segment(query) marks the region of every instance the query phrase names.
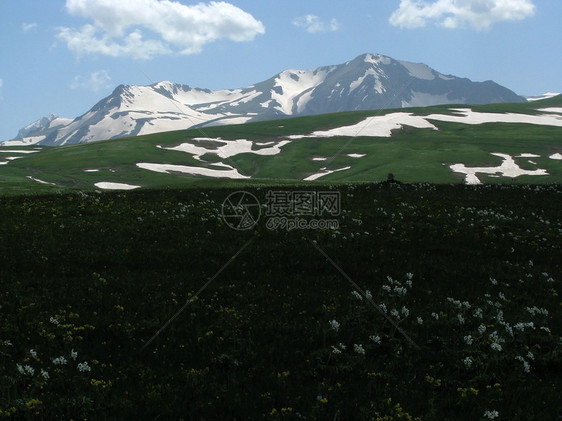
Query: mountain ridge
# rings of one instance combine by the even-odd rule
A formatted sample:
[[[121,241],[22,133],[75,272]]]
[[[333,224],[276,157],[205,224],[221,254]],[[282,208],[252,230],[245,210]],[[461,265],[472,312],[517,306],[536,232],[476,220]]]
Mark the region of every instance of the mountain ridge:
[[[53,115],[30,124],[20,131],[15,139],[1,144],[57,146],[174,130],[213,125],[234,124],[292,116],[321,114],[334,112],[447,104],[483,104],[501,102],[526,102],[525,98],[492,81],[476,82],[451,75],[445,75],[424,64],[398,60],[379,54],[366,53],[339,65],[322,66],[312,70],[287,69],[266,80],[244,88],[212,90],[166,81],[162,81],[149,85],[120,85],[108,96],[97,102],[90,110],[72,120],[57,118]]]

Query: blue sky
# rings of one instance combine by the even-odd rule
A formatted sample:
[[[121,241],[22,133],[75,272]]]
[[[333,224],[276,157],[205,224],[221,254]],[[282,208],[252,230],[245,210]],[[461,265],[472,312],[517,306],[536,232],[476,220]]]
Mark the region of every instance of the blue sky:
[[[71,118],[81,115],[120,84],[148,84],[166,79],[196,87],[215,89],[244,87],[264,80],[285,69],[313,69],[323,65],[340,64],[366,52],[383,54],[397,59],[424,63],[442,73],[469,78],[475,81],[493,80],[524,96],[550,92],[562,92],[562,24],[562,0],[234,0],[222,2],[177,0],[1,0],[0,5],[0,140],[12,139],[22,126],[51,113]]]

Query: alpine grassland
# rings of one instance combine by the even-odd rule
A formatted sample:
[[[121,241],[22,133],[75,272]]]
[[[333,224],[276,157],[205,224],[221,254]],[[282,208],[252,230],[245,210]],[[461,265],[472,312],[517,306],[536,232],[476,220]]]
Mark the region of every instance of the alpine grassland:
[[[431,115],[460,116],[458,108],[468,109],[466,105],[442,105],[429,107],[347,112],[291,118],[236,125],[197,128],[88,143],[51,147],[32,146],[22,147],[0,147],[0,195],[96,191],[98,183],[115,182],[148,189],[222,184],[229,174],[263,184],[294,183],[321,173],[321,181],[336,183],[383,182],[391,172],[403,183],[466,183],[465,174],[453,171],[451,166],[461,164],[469,168],[492,168],[497,171],[478,172],[478,180],[485,184],[498,184],[515,181],[522,184],[543,184],[562,183],[562,128],[558,125],[548,125],[517,122],[489,122],[480,124],[432,119],[428,121],[435,128],[419,128],[397,124],[389,136],[369,136],[368,130],[357,129],[349,136],[314,137],[314,133],[358,124],[369,117],[381,117],[398,113],[422,117]],[[550,109],[557,110],[562,104],[562,95],[549,99],[526,103],[471,106],[473,112],[483,114],[533,116],[548,114]],[[213,174],[184,173],[180,167],[210,170]],[[512,157],[514,163],[500,168],[505,159],[496,154]],[[162,172],[156,172],[154,166],[177,166]],[[138,166],[143,163],[151,164],[153,170]],[[236,142],[246,142],[246,148],[240,148]],[[553,121],[560,112],[551,111]],[[385,123],[371,122],[371,128]]]
[[[5,190],[0,202],[0,418],[12,419],[359,420],[558,420],[562,415],[562,269],[562,187],[558,184],[528,185],[521,181],[479,185],[382,182],[303,184],[293,182],[233,181],[174,187],[175,175],[145,173],[123,163],[130,179],[114,178],[124,182],[171,183],[169,188],[97,193],[91,186],[96,173],[83,173],[82,168],[112,167],[120,155],[124,163],[128,155],[159,154],[169,160],[173,153],[155,147],[149,136],[135,140],[138,149],[117,150],[133,140],[51,149],[16,160],[3,168],[17,186],[18,176],[29,175],[67,186],[68,190],[28,180],[32,195]],[[337,222],[336,226],[314,225],[305,205],[294,207],[297,198],[322,196],[338,197],[338,209],[313,217]],[[233,228],[227,211],[243,207],[252,223]],[[503,152],[537,152],[528,148],[551,148],[538,137],[522,151],[513,142]],[[493,126],[466,128],[475,139],[492,136]],[[260,169],[259,159],[280,157],[241,157],[240,167]],[[428,151],[438,132],[419,135],[420,148]],[[411,141],[412,161],[422,154]],[[244,208],[249,196],[255,199],[258,206]],[[49,154],[65,157],[65,161],[50,161]],[[401,144],[400,136],[383,142]],[[423,163],[411,173],[427,171]],[[208,128],[215,136],[222,128]],[[272,197],[288,201],[271,203]],[[447,139],[452,148],[457,138]],[[42,160],[41,168],[30,164]],[[298,219],[308,224],[292,225]]]

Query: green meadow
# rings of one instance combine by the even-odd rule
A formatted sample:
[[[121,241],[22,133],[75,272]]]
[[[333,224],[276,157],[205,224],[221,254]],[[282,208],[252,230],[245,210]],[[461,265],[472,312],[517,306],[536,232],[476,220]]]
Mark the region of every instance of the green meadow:
[[[323,176],[316,183],[376,182],[385,180],[388,173],[393,173],[398,180],[409,183],[464,183],[464,175],[452,171],[448,166],[461,163],[469,167],[499,166],[503,160],[491,153],[511,154],[519,168],[531,171],[543,168],[549,175],[523,175],[516,178],[487,174],[478,174],[483,183],[549,184],[562,182],[562,161],[548,157],[562,152],[562,128],[558,127],[516,123],[490,123],[474,125],[431,120],[438,130],[405,127],[393,131],[392,137],[370,137],[364,136],[296,139],[281,147],[281,153],[273,155],[242,153],[226,158],[210,153],[202,155],[200,161],[187,152],[167,150],[186,142],[212,148],[213,142],[201,143],[193,138],[246,139],[255,142],[281,142],[291,135],[299,135],[355,124],[367,117],[388,114],[393,110],[376,110],[294,118],[222,127],[209,127],[52,148],[43,148],[35,153],[25,154],[17,152],[21,147],[0,148],[0,157],[12,155],[17,158],[0,167],[0,194],[24,194],[95,190],[97,182],[119,182],[147,188],[179,187],[193,185],[231,185],[226,179],[175,173],[158,173],[136,167],[140,162],[202,167],[220,170],[226,165],[237,169],[242,176],[251,177],[250,186],[257,180],[267,183],[297,182],[324,169],[352,168]],[[562,95],[546,100],[522,104],[494,104],[471,107],[479,112],[538,114],[537,108],[562,106]],[[451,114],[454,105],[398,110],[418,115]],[[517,156],[525,153],[539,156],[532,159]],[[348,154],[365,154],[360,158],[349,158]],[[317,157],[328,158],[324,161],[313,160]],[[254,143],[253,150],[262,148]]]

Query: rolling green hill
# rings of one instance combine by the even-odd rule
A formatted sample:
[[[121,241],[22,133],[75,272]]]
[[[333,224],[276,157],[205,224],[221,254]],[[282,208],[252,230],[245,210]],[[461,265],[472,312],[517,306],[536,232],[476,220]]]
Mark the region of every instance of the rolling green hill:
[[[507,122],[476,124],[447,120],[447,116],[460,118],[462,113],[454,109],[468,106],[448,106],[351,112],[285,119],[239,125],[177,131],[77,145],[46,148],[22,147],[0,147],[0,194],[41,193],[77,190],[86,191],[100,188],[96,183],[119,183],[146,188],[175,187],[194,185],[213,186],[252,185],[264,183],[300,183],[311,175],[315,183],[363,182],[384,181],[390,172],[399,180],[405,182],[462,183],[467,181],[466,175],[452,170],[451,165],[462,164],[467,168],[499,167],[502,163],[516,166],[516,172],[477,172],[476,177],[482,183],[506,183],[544,184],[562,182],[562,160],[557,159],[562,152],[562,126]],[[472,106],[472,112],[481,115],[505,115],[544,116],[543,108],[553,108],[558,111],[549,113],[561,121],[562,96],[536,102]],[[396,113],[407,113],[425,118],[434,128],[417,128],[407,124],[391,128],[392,136],[371,136],[370,131]],[[359,123],[368,117],[379,117],[350,135],[312,136],[314,132],[335,129]],[[193,167],[210,171],[212,175],[194,175]],[[177,166],[167,168],[168,173],[153,171],[159,165]],[[187,144],[189,152],[168,149]],[[280,145],[279,153],[258,151],[270,149]],[[518,175],[519,170],[535,172],[535,175]],[[141,168],[138,163],[152,164],[151,169]],[[233,152],[235,142],[241,149]],[[506,155],[514,161],[506,162]],[[220,146],[222,153],[215,153]]]

